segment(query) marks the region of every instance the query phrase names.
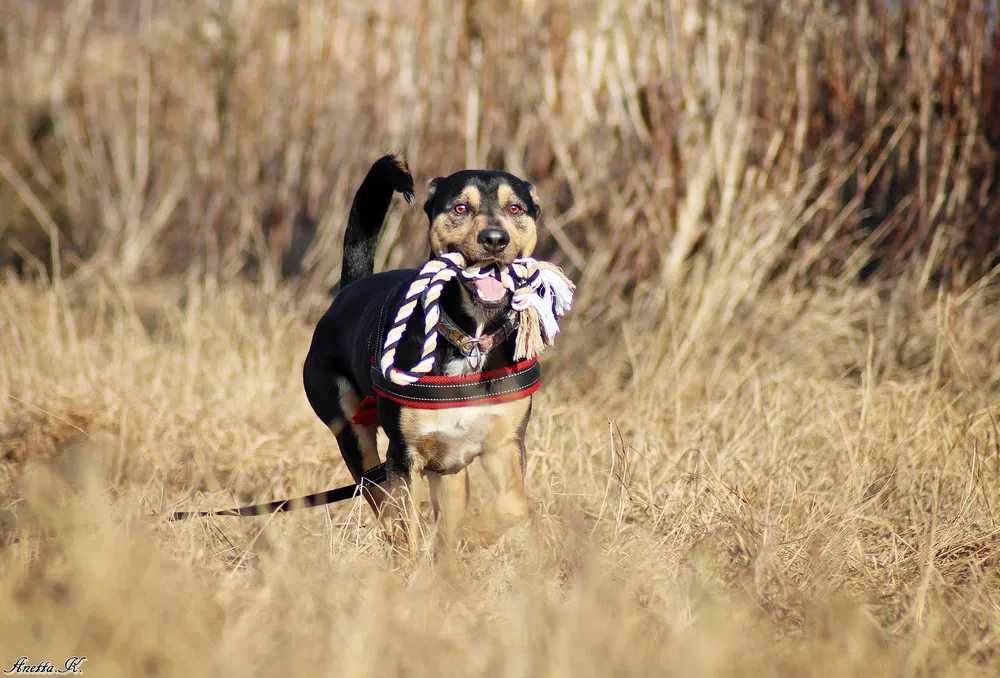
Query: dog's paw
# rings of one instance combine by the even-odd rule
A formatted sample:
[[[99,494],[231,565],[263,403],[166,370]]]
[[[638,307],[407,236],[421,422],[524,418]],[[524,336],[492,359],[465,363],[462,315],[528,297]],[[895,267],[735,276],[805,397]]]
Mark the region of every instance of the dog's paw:
[[[407,164],[401,157],[389,153],[376,161],[375,166],[378,170],[380,175],[392,186],[395,191],[401,193],[408,203],[412,203],[414,196],[414,182]]]

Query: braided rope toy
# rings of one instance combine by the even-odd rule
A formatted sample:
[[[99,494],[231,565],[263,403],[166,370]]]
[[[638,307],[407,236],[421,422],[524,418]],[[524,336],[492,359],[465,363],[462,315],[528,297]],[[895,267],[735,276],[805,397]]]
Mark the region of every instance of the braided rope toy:
[[[431,259],[420,269],[416,278],[409,286],[384,343],[380,365],[383,375],[393,383],[401,385],[412,384],[433,369],[438,336],[436,328],[440,315],[440,295],[446,283],[459,276],[471,280],[484,277],[494,277],[512,294],[511,307],[518,315],[518,327],[515,346],[515,360],[533,358],[553,343],[559,331],[558,321],[570,308],[575,287],[558,266],[526,257],[517,259],[509,265],[493,264],[467,267],[464,257],[458,253],[447,253]],[[401,341],[407,324],[419,302],[424,310],[424,337],[420,360],[408,371],[395,366],[396,349]]]

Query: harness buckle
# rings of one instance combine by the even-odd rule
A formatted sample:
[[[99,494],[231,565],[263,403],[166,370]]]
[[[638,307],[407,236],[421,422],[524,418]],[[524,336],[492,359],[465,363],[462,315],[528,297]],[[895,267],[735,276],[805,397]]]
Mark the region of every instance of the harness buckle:
[[[467,357],[471,356],[475,353],[481,353],[480,341],[476,338],[465,336],[460,339],[458,348],[461,353]]]
[[[485,362],[485,354],[481,349],[478,341],[473,341],[469,347],[468,350],[462,349],[462,351],[465,355],[471,369],[475,370],[479,370]]]

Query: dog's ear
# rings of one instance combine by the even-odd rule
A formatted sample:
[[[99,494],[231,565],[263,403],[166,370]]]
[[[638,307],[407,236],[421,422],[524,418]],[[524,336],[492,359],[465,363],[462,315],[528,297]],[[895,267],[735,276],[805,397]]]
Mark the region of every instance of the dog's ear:
[[[433,211],[433,201],[439,184],[443,179],[443,177],[437,177],[430,180],[427,185],[427,196],[424,205],[424,210],[428,217],[431,218]]]
[[[536,220],[540,217],[542,210],[541,202],[536,187],[532,184],[526,182],[531,200],[533,204],[533,210],[532,217]]]

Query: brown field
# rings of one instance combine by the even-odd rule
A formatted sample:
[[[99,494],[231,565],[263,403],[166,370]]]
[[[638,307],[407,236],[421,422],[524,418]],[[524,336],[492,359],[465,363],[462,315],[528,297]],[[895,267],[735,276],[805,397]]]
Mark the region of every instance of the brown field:
[[[24,654],[36,662],[86,654],[85,675],[602,676],[1000,676],[1000,38],[996,0],[897,3],[872,0],[768,3],[523,0],[505,7],[471,0],[375,3],[193,0],[189,3],[6,0],[0,17],[0,671]],[[464,166],[503,167],[537,182],[545,206],[539,255],[562,264],[579,284],[578,301],[550,355],[528,435],[532,524],[436,561],[425,547],[412,564],[394,561],[362,501],[266,518],[165,522],[164,512],[302,495],[349,480],[334,442],[305,402],[300,371],[314,324],[329,302],[349,201],[369,162],[390,149],[406,155],[419,183]],[[426,255],[424,214],[400,202],[388,218],[378,266],[413,265]],[[474,504],[483,505],[490,492],[474,467]]]

